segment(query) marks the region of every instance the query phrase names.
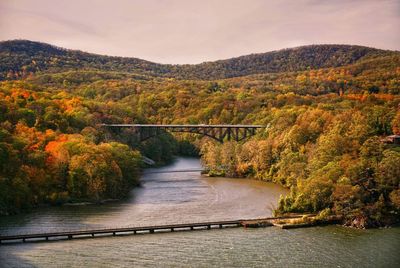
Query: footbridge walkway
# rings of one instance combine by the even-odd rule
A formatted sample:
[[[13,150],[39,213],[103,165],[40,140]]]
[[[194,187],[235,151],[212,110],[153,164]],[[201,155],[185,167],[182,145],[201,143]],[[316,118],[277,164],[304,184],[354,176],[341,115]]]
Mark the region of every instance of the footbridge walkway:
[[[109,236],[111,236],[145,234],[149,234],[165,232],[186,231],[195,230],[204,230],[228,228],[249,227],[262,227],[274,225],[275,221],[282,219],[300,218],[302,216],[293,216],[289,217],[274,217],[258,219],[236,220],[193,223],[175,224],[152,226],[129,227],[117,228],[103,229],[81,230],[45,233],[26,234],[10,235],[0,236],[0,244],[3,245],[19,242],[37,242],[44,241],[67,240],[82,238],[91,238]]]

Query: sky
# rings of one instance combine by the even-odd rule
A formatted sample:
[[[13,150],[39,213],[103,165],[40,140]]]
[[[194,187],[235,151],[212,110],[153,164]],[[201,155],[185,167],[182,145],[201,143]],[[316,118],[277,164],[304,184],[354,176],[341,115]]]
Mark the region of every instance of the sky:
[[[26,39],[48,43],[62,47],[95,53],[117,56],[135,57],[161,63],[190,64],[216,60],[310,44],[353,44],[400,51],[400,0],[219,0],[40,0],[0,0],[0,40]]]

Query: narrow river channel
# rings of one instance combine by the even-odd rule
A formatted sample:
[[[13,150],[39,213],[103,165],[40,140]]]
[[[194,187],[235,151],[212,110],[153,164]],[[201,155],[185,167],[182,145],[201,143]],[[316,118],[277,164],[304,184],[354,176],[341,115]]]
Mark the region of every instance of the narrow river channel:
[[[336,226],[328,226],[291,230],[283,230],[273,227],[257,229],[230,229],[114,237],[42,243],[35,243],[4,245],[0,246],[0,267],[173,267],[352,267],[400,267],[400,227],[381,230],[357,230]],[[38,208],[30,213],[0,218],[0,234],[8,234],[47,232],[96,228],[119,227],[243,219],[271,216],[279,196],[288,192],[281,187],[274,184],[245,179],[211,178],[201,176],[199,172],[186,173],[145,173],[142,177],[142,187],[134,189],[127,200],[99,205],[48,207]],[[199,160],[194,158],[179,158],[169,166],[145,171],[147,172],[201,168]]]

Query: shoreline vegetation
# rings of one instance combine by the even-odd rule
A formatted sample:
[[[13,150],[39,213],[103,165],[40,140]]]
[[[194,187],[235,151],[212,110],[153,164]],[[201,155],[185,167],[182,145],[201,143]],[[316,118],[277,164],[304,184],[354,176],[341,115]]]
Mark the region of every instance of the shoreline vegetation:
[[[57,205],[68,202],[98,202],[105,199],[121,199],[137,184],[142,154],[161,164],[169,161],[174,154],[201,155],[203,165],[210,170],[210,174],[232,177],[250,177],[279,184],[290,189],[290,194],[280,199],[276,213],[324,213],[328,215],[343,215],[344,225],[362,228],[386,226],[400,222],[400,146],[381,142],[388,135],[400,135],[400,52],[380,50],[355,46],[319,45],[241,57],[218,62],[189,66],[164,66],[133,59],[114,58],[61,49],[41,43],[20,40],[0,43],[0,194],[0,215],[15,214],[44,203]],[[246,141],[218,143],[208,138],[185,133],[168,133],[140,142],[132,130],[109,131],[100,126],[104,123],[223,124],[253,124],[270,126]]]
[[[229,177],[248,178],[269,182],[273,182],[290,189],[290,193],[285,196],[281,195],[277,209],[274,210],[274,216],[281,216],[290,215],[293,213],[310,213],[317,214],[318,219],[315,223],[322,223],[324,219],[329,221],[333,217],[337,223],[339,221],[344,226],[353,227],[362,229],[367,228],[386,227],[399,224],[399,212],[393,192],[396,193],[396,182],[392,186],[388,185],[381,186],[382,181],[375,177],[370,176],[369,181],[364,180],[362,189],[359,185],[352,186],[349,181],[345,182],[337,180],[334,182],[325,181],[304,186],[304,182],[297,181],[293,184],[288,184],[270,177],[265,176],[262,170],[257,172],[251,167],[252,161],[246,160],[247,172],[243,173],[239,166],[241,153],[245,145],[237,144],[224,144],[220,145],[214,145],[212,148],[222,154],[226,153],[224,147],[229,145],[228,153],[234,153],[231,155],[225,156],[230,165],[230,171],[228,165],[224,165],[222,157],[213,152],[213,164],[215,159],[220,159],[215,172],[208,166],[209,170],[204,173],[208,176],[224,177],[227,173]],[[394,154],[395,161],[383,159],[384,155],[381,155],[383,164],[388,162],[391,164],[383,166],[384,176],[388,176],[391,168],[394,173],[391,178],[392,181],[398,181],[400,154]],[[384,147],[377,136],[374,140],[376,145]],[[207,167],[207,155],[202,155],[202,161]],[[366,169],[370,174],[374,174],[376,171],[367,166]],[[390,192],[388,200],[390,202],[385,201],[384,193]],[[386,155],[390,155],[390,150],[389,148]],[[260,156],[254,155],[253,157],[257,158]],[[237,148],[232,150],[232,146]],[[310,223],[306,221],[306,226]],[[384,150],[385,149],[381,149],[381,154]],[[373,151],[376,153],[380,151]]]
[[[331,215],[329,216],[321,214],[304,214],[290,213],[290,214],[275,216],[275,218],[262,219],[258,220],[246,220],[242,221],[242,226],[246,228],[256,228],[263,227],[274,226],[278,227],[282,229],[288,229],[301,228],[334,224],[340,223],[342,219],[342,216],[337,216]]]
[[[283,229],[287,229],[307,227],[326,225],[333,224],[338,224],[344,227],[349,227],[358,229],[379,228],[386,228],[399,225],[398,214],[394,213],[389,220],[385,221],[386,224],[372,225],[365,218],[349,216],[351,215],[335,214],[329,207],[322,210],[309,213],[305,213],[301,211],[283,211],[281,208],[281,204],[290,194],[285,196],[281,195],[278,203],[279,207],[273,211],[274,217],[284,218],[271,222],[257,221],[248,224],[254,227],[263,227],[271,225],[277,226]],[[209,177],[217,177],[226,178],[223,171],[214,172],[206,170],[202,172],[202,174]],[[244,178],[256,180],[261,180],[259,178],[251,177],[235,177],[238,178]],[[283,186],[288,189],[292,187]],[[266,180],[265,180],[260,181],[271,182]],[[228,178],[236,178],[231,176]],[[294,219],[290,218],[292,217],[297,217]],[[278,185],[284,186],[282,185],[278,183]]]

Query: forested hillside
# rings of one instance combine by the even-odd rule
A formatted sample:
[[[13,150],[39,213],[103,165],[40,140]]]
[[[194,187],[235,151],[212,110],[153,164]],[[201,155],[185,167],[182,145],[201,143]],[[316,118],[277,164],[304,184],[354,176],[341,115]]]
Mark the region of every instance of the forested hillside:
[[[341,45],[314,45],[244,56],[223,60],[192,65],[177,65],[159,64],[135,58],[111,57],[87,53],[75,50],[62,49],[48,44],[23,40],[16,40],[12,41],[5,41],[0,43],[0,80],[24,78],[38,72],[44,73],[77,70],[95,70],[125,72],[154,76],[169,77],[184,79],[198,79],[207,80],[243,76],[253,74],[288,72],[331,67],[336,67],[354,63],[363,59],[398,54],[398,52],[387,51],[359,46]]]
[[[7,214],[45,202],[56,203],[78,200],[102,200],[108,198],[121,198],[136,183],[141,155],[145,155],[159,162],[167,162],[174,153],[196,154],[193,144],[200,150],[202,161],[211,174],[238,177],[252,177],[281,184],[291,189],[291,193],[277,204],[277,213],[296,212],[312,212],[343,215],[345,224],[359,227],[382,226],[398,221],[400,210],[400,150],[398,146],[382,143],[381,138],[394,133],[400,134],[400,53],[353,46],[310,46],[197,65],[180,66],[160,65],[139,60],[99,56],[81,52],[64,50],[41,44],[24,41],[1,43],[1,72],[5,75],[0,85],[0,214]],[[100,127],[101,123],[263,124],[270,127],[244,143],[228,142],[220,144],[208,138],[185,134],[173,136],[164,135],[141,144],[129,130],[119,133],[110,133]],[[175,79],[194,77],[200,79]]]

